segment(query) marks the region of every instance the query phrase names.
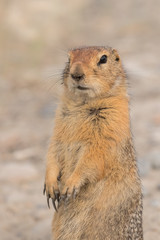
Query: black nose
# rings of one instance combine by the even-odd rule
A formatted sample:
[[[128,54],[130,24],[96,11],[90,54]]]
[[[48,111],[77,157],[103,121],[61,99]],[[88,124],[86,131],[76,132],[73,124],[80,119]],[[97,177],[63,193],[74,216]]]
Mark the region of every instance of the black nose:
[[[71,74],[71,76],[75,81],[79,81],[83,79],[84,79],[85,75],[84,74],[74,73],[76,74]]]

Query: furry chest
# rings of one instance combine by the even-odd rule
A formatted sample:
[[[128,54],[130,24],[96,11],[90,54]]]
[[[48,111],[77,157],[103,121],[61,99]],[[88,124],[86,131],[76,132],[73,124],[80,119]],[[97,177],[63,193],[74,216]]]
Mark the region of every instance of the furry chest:
[[[66,179],[74,170],[77,163],[83,152],[83,144],[79,142],[69,143],[62,142],[57,145],[57,153],[59,157],[58,159],[59,159],[60,168],[62,169],[62,174],[64,179]]]

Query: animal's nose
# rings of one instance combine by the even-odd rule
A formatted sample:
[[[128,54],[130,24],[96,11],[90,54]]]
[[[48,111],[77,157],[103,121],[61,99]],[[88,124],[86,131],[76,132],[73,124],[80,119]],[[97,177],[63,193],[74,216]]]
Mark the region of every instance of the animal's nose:
[[[75,74],[71,74],[71,76],[75,81],[79,81],[85,78],[84,77],[85,75],[83,73],[79,74],[80,73],[73,73]]]
[[[84,70],[83,72],[83,67],[81,63],[80,63],[77,62],[73,64],[71,68],[70,74],[72,78],[73,79],[78,82],[84,79],[85,77]]]

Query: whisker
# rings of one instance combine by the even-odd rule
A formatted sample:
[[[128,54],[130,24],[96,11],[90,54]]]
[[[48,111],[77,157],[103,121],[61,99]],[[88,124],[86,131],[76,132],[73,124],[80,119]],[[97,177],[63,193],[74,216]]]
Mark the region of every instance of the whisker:
[[[49,76],[47,76],[47,80],[51,79],[51,80],[56,77],[57,78],[61,78],[61,74],[57,73],[58,74],[53,74]]]
[[[52,68],[52,71],[44,71],[43,74],[43,79],[46,80],[56,78],[60,78],[62,75],[63,71],[62,70],[54,71]]]
[[[58,68],[54,69],[53,68],[51,69],[45,70],[44,73],[46,74],[59,73],[63,71],[64,69],[65,68],[60,68],[56,69]]]
[[[46,74],[59,73],[63,71],[64,69],[64,65],[58,66],[60,65],[56,66],[58,65],[55,65],[51,66],[47,66],[46,69],[43,70],[43,73]]]
[[[47,91],[50,92],[53,90],[54,90],[54,91],[57,95],[57,89],[58,91],[62,83],[59,79],[58,81],[54,82],[55,83],[49,84],[51,85],[47,87]]]
[[[60,52],[66,54],[64,55],[68,55],[68,51],[67,51],[63,49],[57,48],[56,50]]]

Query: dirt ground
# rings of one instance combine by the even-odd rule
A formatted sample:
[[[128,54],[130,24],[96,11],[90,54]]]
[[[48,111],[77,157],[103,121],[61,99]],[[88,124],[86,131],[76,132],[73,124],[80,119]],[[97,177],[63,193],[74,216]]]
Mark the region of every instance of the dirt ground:
[[[160,21],[159,11],[160,7],[160,1],[156,0],[129,1],[125,0],[119,1],[89,0],[71,1],[30,0],[26,1],[14,0],[1,0],[0,5],[0,92],[0,201],[0,240],[27,240],[31,239],[38,240],[51,239],[51,222],[54,211],[47,208],[46,200],[42,193],[45,169],[45,155],[54,124],[53,120],[56,107],[58,93],[61,87],[60,82],[61,71],[67,58],[66,53],[68,48],[85,45],[109,45],[118,49],[122,58],[129,80],[129,91],[131,98],[131,122],[137,154],[138,164],[142,180],[144,199],[144,240],[151,240],[160,239],[160,63],[159,59],[160,53],[159,43],[160,39],[159,25]]]

